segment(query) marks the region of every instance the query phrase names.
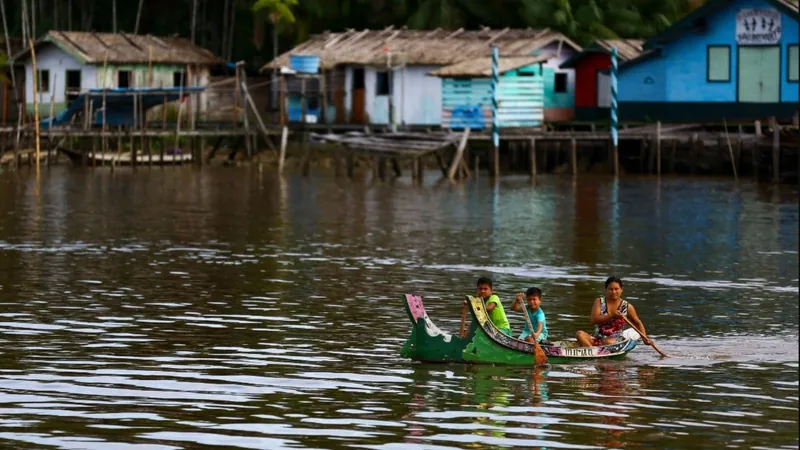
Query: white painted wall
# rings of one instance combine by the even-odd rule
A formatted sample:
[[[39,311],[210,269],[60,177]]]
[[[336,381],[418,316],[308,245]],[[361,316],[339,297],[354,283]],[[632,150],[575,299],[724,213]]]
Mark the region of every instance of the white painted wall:
[[[52,94],[54,103],[64,103],[66,99],[65,91],[67,70],[81,70],[81,90],[95,88],[97,80],[96,71],[93,66],[85,66],[61,49],[53,45],[49,45],[36,52],[37,70],[49,70],[49,83],[48,92],[39,92],[37,101],[43,105],[49,105]],[[33,73],[32,60],[27,60],[25,67],[25,95],[26,103],[33,104]]]
[[[559,42],[554,42],[542,48],[540,52],[544,54],[549,53],[555,55],[542,65],[545,67],[553,68],[556,72],[567,73],[568,81],[568,91],[574,95],[575,89],[575,70],[570,68],[561,69],[560,66],[562,64],[576,53],[570,46],[565,43],[561,45],[559,50]]]
[[[395,66],[393,73],[392,98],[394,110],[394,117],[396,124],[417,125],[439,125],[441,121],[442,93],[441,78],[426,75],[440,66],[408,66],[404,68]],[[377,86],[377,73],[385,69],[381,67],[365,67],[365,111],[372,124],[388,124],[388,96],[376,96]],[[346,117],[350,117],[352,106],[353,67],[348,65],[345,69],[345,91],[344,98]]]
[[[610,107],[610,75],[598,72],[597,73],[597,106],[600,107],[606,108]]]
[[[437,125],[441,124],[442,102],[442,82],[440,78],[426,75],[432,71],[437,69],[441,66],[407,66],[404,71],[402,67],[396,69],[394,73],[394,92],[395,120],[400,124],[404,123],[410,125]]]
[[[148,81],[148,69],[143,65],[129,65],[119,66],[109,65],[104,69],[102,65],[85,65],[55,45],[51,44],[42,47],[36,54],[37,70],[49,70],[49,83],[48,92],[38,92],[38,101],[43,109],[50,104],[52,94],[54,103],[61,104],[66,103],[66,70],[81,70],[81,91],[104,87],[113,88],[117,87],[117,76],[118,70],[133,70],[132,86],[146,86]],[[157,66],[152,69],[152,87],[174,87],[172,74],[176,71],[185,70],[186,66]],[[209,68],[202,66],[195,66],[187,82],[191,85],[207,86],[210,78]],[[25,67],[25,100],[28,105],[33,105],[33,67],[32,60],[27,60]],[[206,112],[208,105],[208,96],[203,92],[200,96],[200,112]]]

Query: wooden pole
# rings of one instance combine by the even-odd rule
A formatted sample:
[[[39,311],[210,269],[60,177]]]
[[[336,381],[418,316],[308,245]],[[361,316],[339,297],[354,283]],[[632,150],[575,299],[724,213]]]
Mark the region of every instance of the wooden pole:
[[[467,144],[471,129],[472,128],[466,127],[461,139],[456,150],[453,160],[449,168],[447,173],[448,179],[451,183],[455,180],[456,171],[460,166],[462,160],[463,154]]]
[[[240,88],[240,65],[237,63],[235,67],[235,85],[233,94],[234,96],[234,103],[233,120],[234,128],[236,128],[239,120],[239,101],[238,92]]]
[[[181,117],[183,102],[184,84],[186,84],[183,77],[186,75],[183,72],[181,75],[181,84],[179,90],[178,108],[177,115],[177,121],[175,139],[175,145],[173,151],[173,158],[178,156],[177,150],[179,147],[180,129],[181,121]],[[162,158],[162,164],[165,162]]]
[[[751,155],[754,175],[757,179],[759,175],[760,144],[761,144],[762,133],[761,122],[757,120],[754,123],[755,128],[755,132],[756,138],[752,147]]]
[[[577,142],[576,138],[572,138],[571,141],[571,160],[572,172],[573,176],[577,176]]]
[[[245,107],[243,116],[243,120],[245,132],[245,141],[246,153],[248,158],[252,157],[253,152],[250,127],[249,122],[249,115],[247,110]],[[237,84],[237,109],[238,107],[238,98],[239,92],[238,92],[241,88],[241,84]],[[237,78],[240,80],[245,76],[241,75]],[[236,65],[244,64],[240,62]]]
[[[284,169],[285,160],[286,156],[286,150],[288,142],[288,127],[284,125],[281,130],[281,134],[280,149],[278,165],[278,172],[282,173]]]
[[[282,73],[280,76],[280,81],[279,102],[280,100],[279,108],[280,122],[281,126],[286,126],[287,118],[285,112],[285,103],[286,83],[285,78]]]
[[[533,179],[537,176],[537,168],[536,145],[536,139],[531,137],[530,142],[530,174]]]
[[[4,98],[3,102],[2,121],[2,125],[5,126],[7,122],[8,110],[9,101],[10,85],[8,82],[3,82],[3,98]],[[13,68],[9,71],[13,73]]]
[[[770,125],[773,131],[772,152],[773,178],[773,183],[778,183],[780,180],[780,126],[774,116],[770,118]]]
[[[88,93],[84,93],[84,118],[83,129],[84,131],[88,131],[89,125],[89,98]]]
[[[106,109],[107,103],[107,72],[108,52],[105,52],[104,58],[103,69],[103,73],[102,77],[103,81],[102,108],[102,126],[101,130],[102,140],[102,147],[101,151],[103,156],[105,155],[107,148],[108,141],[106,133],[107,129],[107,113]]]
[[[34,111],[35,133],[35,147],[36,169],[38,174],[40,167],[40,126],[39,119],[38,96],[38,84],[39,80],[36,65],[36,59],[33,39],[29,39],[29,44],[31,52],[33,80],[33,95]],[[11,70],[13,70],[12,66]]]
[[[726,119],[723,117],[723,121],[728,148],[734,177],[735,180],[738,180],[738,175],[736,165],[736,160],[734,156],[733,150],[729,134]]]
[[[662,160],[661,153],[661,122],[657,120],[656,129],[656,162],[657,174],[660,178],[661,174],[661,158]]]

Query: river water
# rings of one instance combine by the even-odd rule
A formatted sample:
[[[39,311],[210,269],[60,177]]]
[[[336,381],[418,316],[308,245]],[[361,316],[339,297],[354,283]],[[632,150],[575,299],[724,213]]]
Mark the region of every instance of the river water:
[[[495,186],[485,176],[458,186],[435,185],[432,172],[423,188],[404,180],[376,184],[360,179],[350,181],[320,174],[307,178],[252,168],[167,168],[120,170],[58,167],[0,175],[0,447],[78,449],[326,448],[415,449],[526,447],[533,448],[773,449],[798,447],[798,195],[796,188],[711,179],[599,177],[540,176],[534,185],[525,177],[507,177]],[[454,332],[459,325],[462,294],[473,292],[476,277],[489,274],[507,307],[515,292],[533,285],[543,288],[550,339],[571,338],[577,329],[587,329],[590,304],[612,273],[626,280],[624,297],[635,305],[650,335],[672,358],[663,359],[643,344],[621,361],[552,366],[544,370],[511,367],[420,364],[402,359],[398,352],[411,327],[401,302],[404,293],[423,295],[428,312],[440,327]],[[519,314],[508,312],[516,333],[524,326]]]

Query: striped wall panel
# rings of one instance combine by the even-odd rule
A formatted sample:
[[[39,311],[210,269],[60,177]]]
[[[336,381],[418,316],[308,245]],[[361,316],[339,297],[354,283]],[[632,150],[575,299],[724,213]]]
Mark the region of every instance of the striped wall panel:
[[[442,127],[448,129],[463,129],[468,127],[474,130],[490,130],[492,121],[491,98],[491,85],[489,79],[446,79],[442,79]],[[505,75],[500,78],[498,86],[498,126],[502,128],[523,127],[537,127],[542,125],[544,118],[544,84],[541,76],[511,76]]]

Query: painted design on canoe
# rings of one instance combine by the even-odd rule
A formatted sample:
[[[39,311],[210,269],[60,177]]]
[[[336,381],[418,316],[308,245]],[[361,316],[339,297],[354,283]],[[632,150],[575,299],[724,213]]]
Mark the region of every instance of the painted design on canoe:
[[[404,295],[403,304],[412,324],[411,334],[401,349],[401,356],[422,362],[455,362],[485,364],[534,365],[533,345],[504,334],[492,324],[485,309],[483,299],[467,295],[469,308],[472,318],[467,336],[463,339],[457,334],[451,334],[442,330],[431,320],[426,311],[421,297],[413,295]],[[611,345],[594,347],[578,347],[577,342],[569,341],[546,343],[540,344],[551,364],[567,363],[592,359],[617,359],[623,357],[636,346],[638,336],[625,334],[627,339]]]
[[[545,354],[550,358],[588,359],[593,358],[607,358],[619,356],[623,356],[636,347],[638,340],[629,338],[610,345],[590,347],[579,347],[577,342],[569,341],[542,343],[540,345]],[[482,299],[474,296],[467,296],[475,320],[489,339],[498,345],[507,349],[528,355],[525,360],[533,358],[533,345],[529,343],[504,334],[491,322]],[[472,359],[466,355],[464,359]]]
[[[421,296],[416,296],[409,294],[405,294],[406,303],[412,320],[415,324],[420,318],[423,318],[427,316],[422,300]]]
[[[473,325],[470,332],[466,338],[461,338],[457,335],[450,334],[440,329],[428,316],[421,297],[408,294],[404,296],[405,309],[412,323],[411,334],[401,349],[401,356],[420,361],[429,362],[463,362],[462,354],[464,349],[474,335],[477,326]]]

